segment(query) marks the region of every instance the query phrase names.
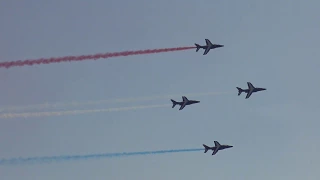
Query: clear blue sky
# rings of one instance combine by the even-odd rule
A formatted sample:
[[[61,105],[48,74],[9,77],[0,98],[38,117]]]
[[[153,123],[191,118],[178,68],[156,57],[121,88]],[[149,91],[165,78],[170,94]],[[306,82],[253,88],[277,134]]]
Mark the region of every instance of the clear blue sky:
[[[320,43],[319,1],[277,0],[213,1],[208,0],[188,1],[177,0],[145,1],[66,0],[45,1],[41,0],[23,1],[6,0],[0,2],[0,61],[20,60],[45,57],[90,54],[106,52],[185,46],[191,46],[195,43],[204,44],[204,38],[226,46],[210,52],[205,56],[192,50],[169,53],[113,58],[103,60],[16,67],[9,69],[0,69],[1,93],[0,108],[9,106],[76,101],[82,102],[109,99],[177,94],[176,100],[181,100],[182,93],[215,92],[235,92],[230,94],[210,96],[190,96],[189,99],[201,100],[200,104],[186,107],[182,112],[170,107],[130,111],[32,118],[0,119],[0,158],[69,155],[189,148],[201,148],[203,144],[213,145],[214,140],[235,147],[221,151],[215,156],[198,152],[77,161],[58,163],[0,167],[0,177],[5,180],[66,179],[131,179],[142,180],[185,179],[262,180],[279,179],[283,180],[320,179],[319,109]],[[153,101],[125,103],[113,103],[84,107],[88,109],[171,103],[168,98]],[[253,94],[250,99],[244,99],[246,95],[238,96],[236,86],[246,88],[248,80],[258,87],[265,87],[267,91]]]

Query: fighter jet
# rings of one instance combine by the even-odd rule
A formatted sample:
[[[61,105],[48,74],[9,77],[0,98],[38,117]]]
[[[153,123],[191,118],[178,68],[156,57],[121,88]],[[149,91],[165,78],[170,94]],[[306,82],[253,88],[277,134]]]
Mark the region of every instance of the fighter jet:
[[[190,105],[195,103],[199,103],[201,101],[189,100],[184,96],[182,96],[182,100],[184,101],[180,102],[177,102],[172,99],[171,100],[173,104],[172,108],[174,108],[177,104],[181,106],[179,110],[182,110],[186,105]]]
[[[212,155],[215,155],[219,150],[223,150],[224,149],[233,147],[234,146],[226,145],[219,145],[221,144],[217,141],[214,141],[215,147],[210,147],[204,144],[203,145],[205,149],[204,153],[206,153],[210,148],[213,152]]]
[[[211,43],[210,40],[206,39],[205,38],[206,44],[207,45],[201,46],[200,45],[195,43],[197,49],[196,50],[197,53],[200,48],[205,49],[204,53],[202,54],[205,55],[212,49],[223,47],[224,47],[224,45],[214,44]]]
[[[267,89],[265,88],[257,88],[253,86],[250,82],[247,82],[248,86],[248,89],[244,89],[244,90],[238,87],[236,87],[238,90],[238,96],[243,92],[247,93],[246,98],[244,99],[248,99],[250,97],[253,92],[263,91]]]

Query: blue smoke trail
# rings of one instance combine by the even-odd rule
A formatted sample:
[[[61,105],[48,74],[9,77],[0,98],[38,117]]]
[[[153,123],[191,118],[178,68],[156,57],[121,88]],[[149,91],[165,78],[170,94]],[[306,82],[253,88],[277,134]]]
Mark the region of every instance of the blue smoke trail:
[[[154,151],[134,152],[113,153],[96,154],[82,155],[76,155],[56,156],[51,156],[37,157],[21,158],[1,159],[0,160],[0,165],[13,165],[17,164],[38,163],[48,163],[60,161],[84,160],[89,159],[114,158],[112,157],[136,156],[139,155],[150,155],[161,154],[170,153],[187,152],[191,152],[205,150],[202,148],[198,148],[200,149],[185,149],[165,150]]]

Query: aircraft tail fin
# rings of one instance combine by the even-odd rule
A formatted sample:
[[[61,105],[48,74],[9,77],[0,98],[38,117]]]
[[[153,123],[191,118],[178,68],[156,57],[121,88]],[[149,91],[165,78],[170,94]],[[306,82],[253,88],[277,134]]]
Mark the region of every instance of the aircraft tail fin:
[[[172,104],[173,102],[172,108],[176,107],[174,106],[177,105],[177,102],[172,99],[171,100]]]
[[[201,47],[200,46],[200,45],[195,43],[196,47],[196,52],[198,52]]]
[[[203,144],[203,145],[205,149],[204,153],[206,153],[209,149],[209,147],[207,145]]]
[[[237,87],[236,87],[238,90],[238,97],[243,91],[241,88]]]

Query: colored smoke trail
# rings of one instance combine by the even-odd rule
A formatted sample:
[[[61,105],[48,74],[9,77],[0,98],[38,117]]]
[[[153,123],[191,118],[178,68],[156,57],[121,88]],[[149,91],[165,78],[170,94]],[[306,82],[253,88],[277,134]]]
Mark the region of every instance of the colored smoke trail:
[[[89,113],[108,112],[121,111],[134,110],[141,109],[154,108],[165,107],[169,107],[172,105],[170,104],[163,104],[162,105],[158,105],[138,106],[127,107],[117,108],[100,109],[82,110],[76,110],[64,111],[44,112],[37,112],[17,113],[8,113],[0,114],[0,119],[3,118],[27,118],[31,117],[56,116],[70,115],[85,114]]]
[[[36,64],[45,64],[56,63],[72,61],[94,60],[96,60],[102,58],[108,58],[122,56],[136,55],[149,54],[165,52],[179,51],[191,49],[196,48],[194,47],[178,47],[176,48],[171,48],[153,49],[145,50],[131,51],[127,51],[110,53],[106,53],[102,54],[102,53],[90,55],[72,56],[58,57],[46,58],[34,59],[13,61],[3,62],[0,63],[0,68],[10,68],[16,66],[23,66],[28,65],[30,66]]]
[[[15,106],[0,108],[0,112],[12,111],[10,112],[17,111],[30,110],[34,109],[36,110],[40,110],[48,108],[58,108],[76,106],[96,105],[110,103],[126,103],[131,102],[146,101],[150,101],[160,99],[168,99],[168,102],[170,98],[181,98],[181,95],[188,96],[186,97],[193,96],[206,96],[213,95],[230,94],[234,92],[207,92],[205,93],[184,93],[173,95],[167,95],[151,96],[147,97],[127,98],[121,98],[105,100],[101,100],[82,102],[67,102],[49,103],[37,104],[21,106]]]
[[[76,155],[56,156],[35,157],[23,158],[22,158],[0,159],[0,165],[11,165],[18,164],[37,163],[48,163],[62,161],[82,160],[97,159],[107,158],[122,157],[129,156],[148,155],[152,155],[170,153],[191,152],[200,151],[205,149],[201,148],[198,148],[196,149],[181,149],[165,150],[151,151],[133,152],[113,153],[96,154],[82,155]]]

